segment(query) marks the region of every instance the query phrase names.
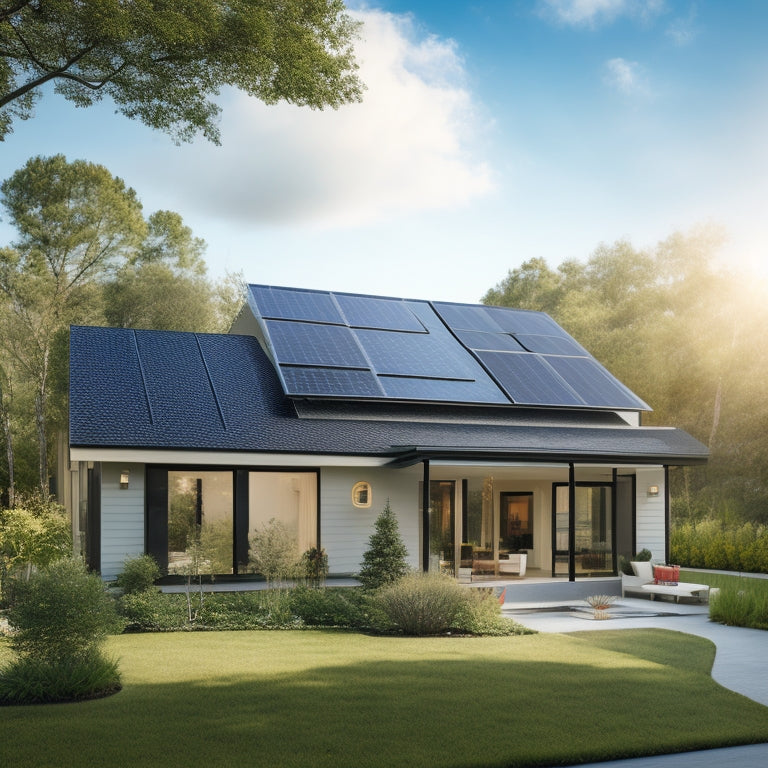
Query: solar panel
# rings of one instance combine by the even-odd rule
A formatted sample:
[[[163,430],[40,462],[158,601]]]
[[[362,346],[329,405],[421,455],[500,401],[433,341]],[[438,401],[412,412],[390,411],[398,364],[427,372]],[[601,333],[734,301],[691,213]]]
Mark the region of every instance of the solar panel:
[[[280,372],[286,393],[293,396],[363,399],[372,398],[439,402],[537,405],[570,407],[647,409],[646,405],[606,371],[546,313],[480,305],[420,301],[263,286],[249,286],[249,301]]]
[[[408,376],[424,376],[444,378],[462,378],[473,380],[478,372],[472,360],[455,342],[448,334],[442,337],[433,333],[425,334],[393,333],[384,331],[358,330],[356,334],[366,353],[375,371],[380,374],[396,374]]]
[[[478,356],[502,387],[510,396],[515,403],[533,405],[561,405],[584,406],[583,402],[561,377],[540,356],[528,353],[478,352]]]
[[[515,338],[527,351],[545,354],[579,356],[587,356],[588,354],[584,349],[571,338],[563,336],[555,336],[536,334],[516,334]]]
[[[345,397],[356,398],[379,398],[383,397],[383,391],[373,373],[369,371],[333,368],[281,366],[281,371],[285,384],[286,394],[292,395]]]
[[[252,297],[255,301],[262,317],[266,318],[311,321],[322,323],[345,324],[343,318],[330,293],[250,285],[249,289]]]
[[[420,333],[426,333],[426,329],[401,299],[381,299],[369,297],[337,294],[336,299],[349,325],[356,328],[365,328]]]
[[[546,357],[547,361],[571,386],[579,395],[586,405],[598,407],[628,408],[633,409],[647,409],[647,405],[623,385],[604,368],[593,359],[582,357]]]
[[[472,330],[500,333],[504,330],[494,320],[489,313],[487,307],[469,305],[445,303],[438,302],[433,304],[438,313],[449,327],[453,329]]]
[[[303,365],[317,365],[329,367],[348,367],[369,368],[368,364],[357,343],[353,333],[348,327],[286,321],[268,320],[265,322],[278,364],[289,363]]]
[[[521,345],[515,338],[508,334],[502,333],[490,333],[478,331],[458,330],[454,332],[456,336],[467,348],[474,350],[490,350],[516,352],[525,351]]]
[[[557,336],[568,336],[564,330],[547,315],[541,312],[522,310],[509,309],[501,307],[489,307],[488,312],[497,325],[505,332],[516,334],[537,334]]]

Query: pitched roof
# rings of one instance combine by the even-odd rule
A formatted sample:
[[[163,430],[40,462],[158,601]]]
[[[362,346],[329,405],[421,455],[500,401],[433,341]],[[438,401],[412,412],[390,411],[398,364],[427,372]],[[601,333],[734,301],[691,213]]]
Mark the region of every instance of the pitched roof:
[[[706,460],[707,448],[679,429],[631,427],[614,413],[595,411],[559,411],[513,407],[488,409],[405,403],[319,403],[295,401],[285,395],[275,368],[255,338],[248,336],[80,327],[70,329],[70,444],[74,447],[173,449],[212,451],[326,454],[385,457],[402,464],[430,457],[519,460],[624,461],[642,463],[696,463]]]

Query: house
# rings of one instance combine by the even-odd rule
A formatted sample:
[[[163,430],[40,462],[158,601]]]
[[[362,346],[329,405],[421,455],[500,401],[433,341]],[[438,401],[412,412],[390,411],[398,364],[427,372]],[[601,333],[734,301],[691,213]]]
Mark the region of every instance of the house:
[[[513,578],[523,571],[567,579],[616,574],[617,556],[648,547],[660,561],[668,554],[668,469],[706,462],[707,448],[680,429],[641,426],[640,416],[650,407],[617,380],[546,314],[505,308],[250,285],[245,304],[229,335],[86,327],[71,328],[69,483],[67,489],[75,534],[81,538],[89,563],[107,578],[117,575],[125,558],[148,551],[171,576],[189,566],[188,536],[199,524],[211,571],[234,579],[249,575],[249,535],[273,519],[283,522],[296,540],[297,553],[318,545],[327,551],[331,576],[356,573],[377,516],[389,499],[414,568],[439,569],[476,578]]]

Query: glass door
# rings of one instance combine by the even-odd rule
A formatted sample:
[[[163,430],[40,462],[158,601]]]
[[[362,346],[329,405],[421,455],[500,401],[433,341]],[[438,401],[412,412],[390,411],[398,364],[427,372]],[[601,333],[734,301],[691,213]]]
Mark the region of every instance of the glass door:
[[[575,490],[575,543],[574,554],[576,576],[599,576],[610,575],[615,572],[614,558],[615,540],[613,506],[613,486],[609,483],[577,483]],[[553,576],[569,576],[569,488],[567,484],[556,484],[553,505]]]

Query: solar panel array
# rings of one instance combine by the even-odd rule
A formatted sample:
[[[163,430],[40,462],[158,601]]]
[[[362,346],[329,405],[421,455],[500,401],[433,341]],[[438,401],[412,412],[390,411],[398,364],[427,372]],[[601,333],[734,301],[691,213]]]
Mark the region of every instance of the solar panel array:
[[[249,304],[260,325],[287,396],[355,400],[388,400],[475,404],[507,404],[646,410],[648,406],[619,382],[545,313],[475,305],[453,304],[252,285],[249,289]]]

